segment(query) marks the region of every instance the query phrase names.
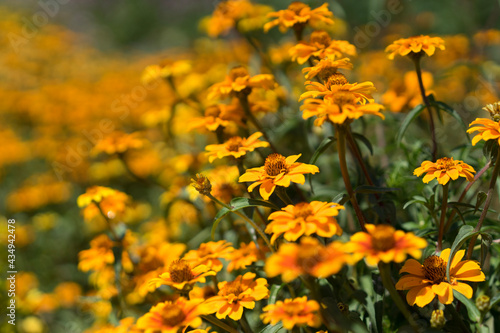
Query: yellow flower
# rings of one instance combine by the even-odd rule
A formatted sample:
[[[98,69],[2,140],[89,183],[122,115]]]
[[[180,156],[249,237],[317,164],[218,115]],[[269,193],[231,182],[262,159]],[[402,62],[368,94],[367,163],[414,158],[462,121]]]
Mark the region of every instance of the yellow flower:
[[[190,72],[192,68],[192,63],[188,60],[178,60],[176,61],[165,61],[158,65],[151,65],[146,67],[143,72],[141,79],[142,83],[146,85],[154,81],[161,79],[166,79],[171,77],[175,77],[184,76]]]
[[[207,107],[204,112],[204,116],[200,117],[192,118],[189,125],[187,125],[190,130],[198,130],[201,128],[205,128],[210,131],[216,131],[220,127],[224,128],[230,126],[234,124],[244,127],[242,120],[244,114],[239,102],[227,105],[223,104],[218,104]]]
[[[113,264],[115,258],[112,249],[115,244],[108,236],[103,234],[98,236],[93,239],[90,243],[91,248],[87,250],[79,251],[79,260],[78,269],[84,272],[87,272],[91,270],[98,271],[102,270],[109,264]]]
[[[264,260],[264,252],[268,252],[268,249],[260,245],[260,250],[253,241],[248,243],[249,244],[241,243],[239,249],[235,249],[228,257],[229,263],[227,269],[230,272],[234,270],[238,270],[243,269],[259,260]]]
[[[393,262],[399,263],[405,260],[408,254],[418,259],[421,257],[422,249],[426,247],[427,243],[425,239],[416,236],[412,233],[406,233],[400,230],[395,230],[391,225],[380,225],[366,224],[367,232],[358,232],[351,236],[350,241],[346,244],[345,249],[347,252],[351,252],[356,259],[364,257],[369,265],[376,265],[380,260],[386,263]]]
[[[282,33],[286,32],[290,28],[295,28],[300,27],[301,30],[307,24],[313,27],[317,26],[320,23],[333,24],[333,13],[328,10],[328,4],[326,3],[315,9],[311,10],[311,8],[302,2],[292,2],[287,9],[276,12],[269,13],[267,17],[273,18],[273,17],[277,18],[269,22],[264,25],[264,31],[267,32],[273,27],[279,25],[279,28]]]
[[[327,79],[326,79],[324,84],[318,82],[306,81],[306,90],[309,90],[300,96],[299,101],[309,98],[315,98],[322,97],[325,104],[343,103],[366,104],[367,102],[372,103],[374,100],[370,94],[376,90],[372,82],[367,81],[360,83],[348,83],[345,77],[342,73],[336,73]],[[353,102],[348,100],[353,97]]]
[[[240,320],[243,314],[243,308],[254,309],[255,305],[255,302],[269,297],[269,290],[267,287],[267,280],[264,278],[255,279],[256,275],[255,273],[247,272],[244,276],[240,275],[232,282],[225,281],[218,283],[218,287],[219,291],[217,295],[208,299],[204,304],[206,308],[207,313],[216,313],[216,317],[220,319],[224,319],[228,316],[234,320]]]
[[[321,324],[321,319],[319,315],[320,306],[315,300],[308,300],[306,296],[290,299],[286,299],[283,301],[278,301],[274,304],[270,304],[263,308],[264,313],[260,315],[261,318],[265,324],[270,323],[275,326],[280,320],[283,324],[283,327],[288,330],[292,330],[296,326],[304,326],[319,327]]]
[[[168,271],[162,274],[157,278],[151,279],[148,284],[155,287],[155,289],[162,285],[168,285],[178,290],[184,291],[192,289],[193,285],[198,282],[204,284],[206,280],[206,276],[213,276],[217,273],[205,265],[191,265],[187,260],[179,259],[174,261],[168,266]]]
[[[97,155],[100,153],[104,153],[108,155],[119,154],[125,153],[127,151],[133,149],[139,149],[145,146],[147,141],[143,138],[142,138],[140,133],[136,132],[129,134],[122,132],[116,131],[98,141],[94,147],[91,152],[92,155]]]
[[[79,207],[83,208],[83,215],[86,222],[101,217],[101,211],[108,219],[112,220],[118,217],[122,217],[125,213],[127,206],[131,201],[130,197],[124,193],[110,188],[98,186],[88,187],[86,192],[78,197],[77,202]]]
[[[324,81],[328,80],[330,76],[336,74],[339,68],[348,69],[352,69],[353,66],[349,58],[336,59],[332,57],[325,57],[315,63],[315,65],[311,67],[307,67],[302,69],[302,73],[306,73],[305,78],[309,80],[309,79],[313,78],[319,74],[320,79]]]
[[[428,183],[435,178],[438,180],[439,184],[443,185],[447,184],[450,179],[455,180],[460,176],[465,178],[469,181],[473,181],[475,170],[470,166],[462,161],[451,158],[444,157],[439,159],[435,162],[427,161],[422,162],[421,166],[414,170],[414,175],[419,176],[425,173],[423,180],[424,183]]]
[[[262,136],[262,132],[257,132],[246,138],[242,138],[238,136],[233,137],[228,140],[223,144],[211,145],[206,146],[207,154],[209,158],[209,162],[212,163],[215,159],[224,157],[228,156],[232,156],[235,158],[239,158],[256,149],[262,147],[268,147],[269,143],[268,142],[257,140]]]
[[[478,126],[471,127],[466,131],[470,133],[478,131],[480,133],[476,134],[472,140],[472,146],[476,145],[480,140],[488,141],[489,140],[497,140],[498,144],[500,144],[500,121],[495,121],[490,119],[484,118],[478,118],[472,122],[471,122],[470,126],[475,125],[482,125]]]
[[[300,108],[303,113],[303,118],[307,119],[316,115],[317,118],[314,123],[317,126],[321,126],[325,121],[329,121],[335,124],[343,124],[345,123],[369,114],[378,116],[385,120],[384,115],[379,112],[385,108],[381,104],[376,103],[360,104],[361,98],[357,97],[355,93],[346,91],[339,91],[331,96],[325,97],[323,100],[311,98],[307,98]]]
[[[197,250],[192,250],[184,255],[183,259],[195,265],[204,265],[217,272],[222,270],[223,265],[219,258],[227,259],[231,253],[234,249],[231,243],[224,240],[220,240],[222,241],[202,243]]]
[[[344,209],[344,207],[335,203],[331,203],[316,201],[309,203],[304,202],[294,205],[289,205],[285,207],[280,211],[273,212],[268,218],[271,222],[266,227],[265,232],[272,234],[271,243],[273,243],[282,233],[287,241],[295,241],[303,235],[307,235],[316,234],[322,237],[330,237],[334,235],[342,235],[342,230],[334,217],[338,215],[340,209]]]
[[[391,112],[400,112],[406,109],[412,109],[422,103],[422,99],[417,76],[416,71],[409,71],[404,74],[402,79],[397,78],[391,82],[391,87],[382,95],[381,100],[382,104],[386,105]],[[433,92],[429,89],[433,86],[434,82],[432,74],[428,72],[422,71],[422,79],[424,87],[428,95]]]
[[[199,307],[200,300],[188,300],[182,297],[173,302],[165,302],[159,303],[151,308],[148,313],[139,318],[137,322],[137,327],[147,333],[176,333],[184,327],[184,331],[189,326],[195,328],[201,325],[202,321],[199,316],[203,313],[200,306]]]
[[[216,84],[209,88],[208,100],[221,99],[231,96],[239,97],[240,96],[248,96],[253,88],[272,89],[275,85],[274,76],[270,74],[259,74],[254,76],[250,76],[247,69],[242,66],[238,66],[231,69],[229,75],[227,75],[224,81]]]
[[[401,290],[409,290],[407,297],[408,304],[423,307],[431,302],[437,294],[440,303],[449,304],[453,301],[453,289],[470,299],[473,294],[473,289],[467,284],[459,281],[481,282],[485,280],[485,276],[477,262],[470,260],[461,261],[465,253],[465,250],[458,251],[453,257],[450,268],[450,277],[451,281],[447,281],[446,269],[450,253],[450,249],[444,249],[439,256],[433,255],[425,259],[423,265],[413,259],[408,259],[399,273],[410,273],[400,278],[396,285],[396,289]]]
[[[246,173],[239,177],[239,182],[255,182],[248,187],[248,191],[252,192],[255,187],[260,186],[260,195],[267,201],[272,193],[273,193],[276,186],[289,187],[291,182],[295,183],[304,184],[305,180],[304,174],[319,172],[318,166],[296,162],[301,155],[292,155],[286,158],[279,154],[275,153],[268,156],[265,161],[265,165],[263,166],[246,170]]]
[[[344,265],[352,263],[352,257],[344,251],[344,244],[338,241],[332,242],[326,246],[321,245],[317,239],[309,237],[302,237],[300,244],[290,243],[285,243],[281,245],[277,253],[270,256],[267,260],[265,266],[265,271],[268,277],[271,278],[280,275],[284,282],[289,282],[295,279],[301,275],[310,275],[316,277],[323,278],[338,273]]]
[[[311,58],[317,59],[332,58],[330,59],[340,58],[346,55],[353,56],[357,55],[355,46],[344,40],[332,40],[326,31],[313,31],[310,37],[310,42],[301,41],[296,45],[288,50],[293,62],[296,60],[299,64],[303,64]]]
[[[424,35],[406,38],[402,38],[394,42],[385,49],[385,52],[389,53],[388,58],[393,59],[396,54],[400,54],[401,56],[405,56],[411,54],[416,55],[420,55],[424,53],[431,57],[435,52],[436,48],[443,50],[445,49],[444,42],[440,37],[432,37]]]

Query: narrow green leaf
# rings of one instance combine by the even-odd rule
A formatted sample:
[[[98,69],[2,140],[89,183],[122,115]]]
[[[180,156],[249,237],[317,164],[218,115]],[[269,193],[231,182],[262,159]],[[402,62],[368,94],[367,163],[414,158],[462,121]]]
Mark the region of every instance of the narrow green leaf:
[[[362,185],[357,187],[354,191],[355,193],[359,193],[370,194],[376,193],[391,192],[398,191],[401,189],[397,188],[379,187],[366,185]]]
[[[455,118],[464,129],[465,130],[467,130],[467,127],[458,113],[458,112],[448,105],[446,103],[438,101],[435,101],[433,104],[440,109],[451,115],[451,116]]]
[[[354,133],[353,131],[352,135],[355,139],[360,141],[361,142],[367,147],[370,152],[371,155],[373,155],[373,147],[370,141],[363,135],[358,133]]]
[[[466,223],[465,219],[462,213],[458,207],[454,206],[450,206],[459,216],[464,224],[466,224]]]
[[[231,211],[234,211],[239,210],[243,208],[250,207],[260,206],[272,208],[276,210],[277,210],[281,209],[274,204],[268,201],[258,199],[254,199],[242,197],[238,197],[233,199],[232,199],[229,205],[231,207]]]
[[[455,202],[451,201],[453,202],[448,202],[448,205],[454,207],[472,208],[473,210],[475,207],[476,206],[467,203]]]
[[[268,300],[268,304],[275,304],[277,299],[278,294],[285,285],[285,284],[278,285],[274,284],[273,284],[270,289],[270,294]]]
[[[225,207],[223,207],[223,208],[219,210],[214,219],[214,222],[212,226],[211,234],[211,238],[214,239],[215,239],[215,232],[219,223],[230,211],[230,210]]]
[[[337,140],[336,139],[335,137],[330,136],[330,137],[325,138],[320,144],[314,153],[309,162],[309,164],[315,164],[317,160],[326,149]],[[308,173],[308,182],[310,186],[312,194],[314,194],[314,192],[312,184],[312,175]]]
[[[425,108],[425,105],[421,104],[419,105],[418,105],[408,113],[406,117],[403,121],[397,134],[396,141],[398,146],[400,144],[403,137],[403,136],[411,122],[419,116]]]
[[[455,290],[453,290],[453,296],[463,304],[464,304],[467,309],[470,320],[474,322],[478,322],[479,321],[481,317],[481,313],[480,312],[477,308],[474,302]]]
[[[287,331],[283,329],[283,324],[284,323],[280,322],[275,325],[272,325],[270,324],[263,328],[260,332],[261,333],[279,333],[282,329],[284,333],[285,332]]]
[[[458,233],[450,249],[450,253],[447,264],[446,272],[448,281],[451,281],[450,276],[450,268],[452,260],[455,254],[461,247],[465,241],[474,235],[476,235],[479,233],[472,231],[475,229],[471,226],[469,225],[465,225],[460,228]]]

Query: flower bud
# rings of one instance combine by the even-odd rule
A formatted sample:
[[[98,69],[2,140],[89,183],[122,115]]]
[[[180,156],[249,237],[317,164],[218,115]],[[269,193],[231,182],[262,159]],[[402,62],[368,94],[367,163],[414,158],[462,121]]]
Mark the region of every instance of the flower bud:
[[[431,327],[434,328],[440,329],[441,328],[445,325],[446,321],[443,310],[434,310],[432,313],[431,317],[430,322]]]
[[[486,105],[483,109],[484,110],[489,112],[492,119],[497,122],[500,121],[500,102],[494,102],[496,103]]]
[[[482,295],[476,298],[476,307],[481,311],[486,311],[489,309],[490,305],[490,297],[486,295]]]
[[[191,179],[191,184],[200,194],[205,195],[210,195],[212,187],[210,182],[208,178],[207,177],[199,173],[195,175],[195,177]]]

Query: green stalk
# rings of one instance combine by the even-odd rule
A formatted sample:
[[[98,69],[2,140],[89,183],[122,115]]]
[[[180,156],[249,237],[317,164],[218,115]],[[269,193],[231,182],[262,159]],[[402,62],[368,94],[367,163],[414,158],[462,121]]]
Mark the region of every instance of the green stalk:
[[[407,306],[402,299],[396,289],[391,278],[390,267],[387,263],[379,262],[378,266],[384,287],[388,290],[391,297],[408,322],[416,332],[419,332],[419,327],[412,316],[407,307]]]
[[[222,329],[230,333],[239,333],[237,330],[231,327],[212,315],[201,315],[201,318]]]
[[[447,206],[449,190],[449,182],[443,186],[443,195],[442,199],[441,212],[438,237],[437,249],[437,251],[441,251],[442,247],[442,243],[444,231],[445,221]]]
[[[337,125],[336,127],[337,143],[340,167],[345,186],[350,198],[351,203],[355,211],[359,223],[362,230],[366,232],[365,223],[365,219],[359,206],[349,178],[348,170],[346,160],[346,152],[345,131],[342,127]]]
[[[495,163],[494,168],[490,182],[484,207],[478,223],[474,229],[474,232],[479,232],[481,228],[488,211],[494,192],[497,179],[499,175],[500,169],[500,146],[498,149],[497,158]],[[470,259],[472,255],[476,241],[478,236],[476,235],[471,238],[468,249],[467,254],[467,259]]]

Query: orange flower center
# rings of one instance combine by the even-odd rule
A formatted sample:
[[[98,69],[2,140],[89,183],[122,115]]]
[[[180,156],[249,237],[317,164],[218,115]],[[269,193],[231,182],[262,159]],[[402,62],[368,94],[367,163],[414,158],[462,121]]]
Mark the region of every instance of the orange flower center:
[[[266,158],[264,167],[265,171],[268,176],[276,176],[283,172],[286,173],[288,172],[288,166],[286,162],[286,158],[282,155],[277,153],[273,153]]]
[[[191,268],[187,261],[180,259],[179,259],[172,262],[169,267],[169,271],[171,278],[172,282],[179,283],[189,281],[193,279],[194,277],[193,272],[192,274]]]
[[[224,289],[225,294],[227,295],[234,294],[235,296],[239,296],[239,294],[243,292],[243,289],[239,280],[234,280],[236,281],[228,282],[226,285]]]
[[[329,45],[331,43],[331,39],[328,33],[324,31],[315,31],[311,33],[310,40],[311,44],[316,43],[317,43],[325,47]]]
[[[436,163],[440,169],[450,169],[454,167],[455,167],[455,160],[454,162],[453,158],[443,157],[445,158],[438,159],[436,162]]]
[[[329,90],[333,86],[344,85],[348,83],[348,82],[344,74],[337,72],[336,73],[337,68],[327,68],[326,69],[322,71],[322,76],[326,82],[326,86]]]
[[[174,304],[168,304],[163,308],[162,315],[162,322],[165,326],[170,327],[175,327],[182,323],[186,317],[184,313],[180,307]]]
[[[372,244],[373,248],[377,251],[386,251],[394,247],[395,243],[394,237],[394,233],[395,229],[388,225],[378,225],[375,230],[371,234],[372,240]]]
[[[211,117],[209,116],[216,118],[220,116],[221,111],[219,107],[215,105],[211,106],[210,106],[205,109],[205,117]]]
[[[333,97],[333,103],[336,104],[341,107],[345,105],[351,104],[355,104],[356,99],[354,95],[352,93],[343,91],[338,91]]]
[[[446,277],[446,268],[447,264],[446,261],[435,255],[432,255],[424,260],[423,266],[424,274],[426,279],[430,280],[435,284],[445,281]]]
[[[236,66],[238,67],[235,67],[230,70],[229,77],[230,77],[232,81],[235,81],[238,77],[242,77],[250,75],[249,74],[246,68],[245,68],[241,66]]]
[[[242,146],[242,139],[239,137],[231,137],[226,143],[226,147],[228,151],[231,151],[238,152],[240,147]]]
[[[312,215],[312,209],[309,203],[303,202],[294,206],[294,215],[299,218],[303,218],[305,220],[308,216]]]

